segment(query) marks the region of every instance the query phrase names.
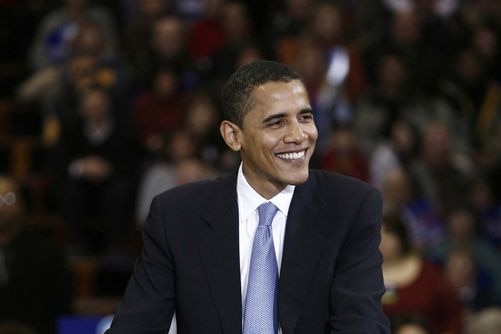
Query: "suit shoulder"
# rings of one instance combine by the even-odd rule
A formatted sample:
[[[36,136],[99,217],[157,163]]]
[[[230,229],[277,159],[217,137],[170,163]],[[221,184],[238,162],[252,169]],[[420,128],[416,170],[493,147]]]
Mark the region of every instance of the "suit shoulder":
[[[156,196],[162,201],[177,202],[181,201],[192,200],[195,198],[202,199],[206,197],[210,197],[218,188],[220,183],[220,179],[215,179],[213,180],[203,180],[189,183],[182,185],[177,186],[173,188],[167,190]]]
[[[352,177],[333,173],[331,172],[319,170],[310,170],[310,179],[318,185],[319,189],[324,189],[330,192],[334,190],[346,193],[347,192],[365,193],[372,191],[377,191],[374,187],[363,181]]]
[[[330,205],[345,207],[357,206],[369,198],[371,202],[375,200],[377,202],[382,202],[382,196],[378,190],[364,181],[352,177],[336,174],[331,172],[316,170],[310,171],[309,185],[309,189],[315,193],[327,203]]]

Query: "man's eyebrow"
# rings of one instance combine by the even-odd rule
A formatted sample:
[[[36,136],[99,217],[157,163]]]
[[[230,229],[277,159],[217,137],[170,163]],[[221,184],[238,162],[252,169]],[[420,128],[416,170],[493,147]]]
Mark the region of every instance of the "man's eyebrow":
[[[286,114],[284,111],[283,113],[279,113],[273,114],[263,119],[262,123],[264,124],[269,123],[282,118],[286,116]],[[312,108],[305,108],[301,110],[300,110],[298,114],[301,115],[308,114],[312,114],[313,112]]]
[[[277,113],[269,116],[264,119],[263,119],[262,123],[269,123],[275,120],[283,118],[287,114],[283,113]]]
[[[313,112],[312,108],[306,108],[302,109],[299,113],[300,114],[312,114]]]

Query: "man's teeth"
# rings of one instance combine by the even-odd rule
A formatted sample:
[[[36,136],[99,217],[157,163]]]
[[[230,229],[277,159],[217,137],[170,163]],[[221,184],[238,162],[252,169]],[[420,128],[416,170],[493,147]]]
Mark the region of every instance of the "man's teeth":
[[[278,157],[282,159],[289,160],[295,160],[304,158],[305,154],[305,150],[302,150],[304,151],[289,153],[285,153],[277,154]]]

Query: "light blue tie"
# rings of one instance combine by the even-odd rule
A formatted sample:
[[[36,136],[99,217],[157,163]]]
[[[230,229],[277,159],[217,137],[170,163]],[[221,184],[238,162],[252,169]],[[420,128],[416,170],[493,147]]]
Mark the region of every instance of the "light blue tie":
[[[274,217],[278,209],[274,204],[268,202],[258,206],[259,220],[259,224],[256,231],[253,244],[247,290],[245,306],[243,334],[276,334],[278,330],[277,301],[278,271],[271,226]]]

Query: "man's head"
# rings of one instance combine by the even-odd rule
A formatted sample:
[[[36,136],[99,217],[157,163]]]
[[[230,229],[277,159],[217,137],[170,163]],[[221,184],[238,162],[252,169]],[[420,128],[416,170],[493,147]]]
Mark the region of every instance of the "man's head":
[[[281,82],[286,83],[295,80],[301,80],[300,75],[289,67],[276,62],[264,60],[260,60],[241,67],[228,79],[223,87],[221,96],[224,119],[228,120],[237,125],[241,126],[243,117],[254,105],[255,101],[252,94],[254,89],[266,83],[273,82]]]
[[[222,89],[222,101],[225,120],[221,124],[220,131],[227,145],[234,151],[239,151],[243,165],[243,171],[247,181],[262,197],[271,198],[288,185],[296,185],[305,182],[308,177],[308,165],[313,152],[318,134],[313,119],[313,114],[305,87],[296,72],[281,64],[269,61],[260,60],[242,67],[233,74]]]

